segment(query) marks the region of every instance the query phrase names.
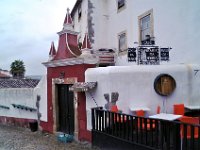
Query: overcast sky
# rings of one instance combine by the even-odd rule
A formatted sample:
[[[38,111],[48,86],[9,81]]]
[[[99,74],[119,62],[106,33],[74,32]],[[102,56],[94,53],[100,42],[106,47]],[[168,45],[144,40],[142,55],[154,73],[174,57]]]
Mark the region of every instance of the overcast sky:
[[[48,54],[50,47],[52,41],[54,41],[57,48],[58,35],[57,34],[62,28],[64,19],[67,11],[67,6],[71,10],[75,4],[76,0],[0,0],[0,62],[0,68],[7,70],[10,70],[10,64],[15,60],[23,60],[25,64],[26,70],[26,75],[42,75],[46,74],[46,69],[41,63],[48,60]]]

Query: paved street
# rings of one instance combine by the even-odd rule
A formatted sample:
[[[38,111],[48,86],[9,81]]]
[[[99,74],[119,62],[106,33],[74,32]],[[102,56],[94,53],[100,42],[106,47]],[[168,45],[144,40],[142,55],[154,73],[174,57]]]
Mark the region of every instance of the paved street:
[[[0,150],[93,150],[89,144],[76,142],[68,143],[64,143],[58,142],[56,136],[50,134],[38,132],[31,132],[30,129],[17,127],[13,126],[1,125],[0,123]]]

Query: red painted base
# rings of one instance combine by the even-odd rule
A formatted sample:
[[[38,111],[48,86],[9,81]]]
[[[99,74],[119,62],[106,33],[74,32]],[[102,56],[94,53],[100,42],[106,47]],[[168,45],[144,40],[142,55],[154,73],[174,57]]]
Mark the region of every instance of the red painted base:
[[[36,121],[33,119],[28,119],[18,118],[8,117],[0,116],[0,123],[3,124],[11,125],[23,127],[29,128],[29,122]]]

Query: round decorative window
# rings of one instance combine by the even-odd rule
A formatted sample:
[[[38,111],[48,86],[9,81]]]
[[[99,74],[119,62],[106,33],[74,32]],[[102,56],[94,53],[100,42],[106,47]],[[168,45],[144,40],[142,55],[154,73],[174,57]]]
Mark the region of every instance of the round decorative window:
[[[162,74],[158,76],[157,76],[154,82],[154,88],[157,94],[161,95],[162,96],[170,96],[168,95],[172,94],[176,87],[176,83],[173,77],[167,74]]]

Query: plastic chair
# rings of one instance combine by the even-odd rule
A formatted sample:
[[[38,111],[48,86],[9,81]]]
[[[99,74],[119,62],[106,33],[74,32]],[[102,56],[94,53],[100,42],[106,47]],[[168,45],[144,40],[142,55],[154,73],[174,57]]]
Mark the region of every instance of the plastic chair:
[[[159,105],[157,107],[157,112],[156,110],[157,114],[160,114],[161,109]]]
[[[199,118],[197,117],[190,117],[184,116],[178,120],[180,120],[180,121],[184,123],[195,124],[199,124]],[[193,138],[191,135],[191,125],[187,125],[187,129],[186,138],[189,139]],[[182,143],[184,136],[184,125],[181,125],[180,128],[181,142],[181,150],[182,148]],[[199,137],[198,133],[199,135],[199,131],[198,127],[195,127],[194,130],[194,138],[198,138]]]
[[[137,112],[136,110],[136,115],[140,117],[144,117],[145,115],[145,114],[144,110],[138,110]]]
[[[145,126],[144,119],[143,119],[138,118],[138,128],[141,128],[142,126],[142,129],[145,129]],[[144,117],[145,115],[145,111],[143,110],[138,110],[137,112],[136,110],[136,115],[139,117]],[[147,125],[146,126],[147,130],[150,130],[151,128],[150,121],[151,120],[147,119]],[[156,128],[155,127],[155,123],[153,121],[152,123],[152,129]],[[141,125],[141,121],[142,119],[142,124]]]
[[[111,111],[117,113],[119,111],[117,105],[113,105],[111,108]]]
[[[184,104],[174,104],[174,114],[179,115],[184,115],[185,111],[184,106]]]
[[[126,115],[123,120],[123,116],[118,117],[120,116],[116,114],[114,114],[114,122],[118,122],[122,123],[123,121],[126,122]],[[118,113],[119,111],[118,107],[116,106],[118,105],[113,105],[111,108],[111,112]]]

